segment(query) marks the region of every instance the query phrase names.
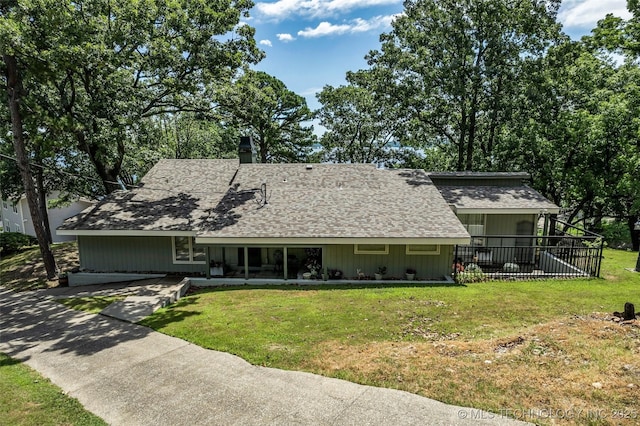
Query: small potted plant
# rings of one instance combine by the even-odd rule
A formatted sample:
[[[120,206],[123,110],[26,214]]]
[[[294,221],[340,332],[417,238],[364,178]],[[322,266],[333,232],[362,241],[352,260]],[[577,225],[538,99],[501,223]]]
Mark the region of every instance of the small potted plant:
[[[385,266],[381,266],[379,267],[378,267],[377,271],[374,275],[376,280],[382,280],[383,276],[385,275],[387,271],[387,267]]]
[[[406,271],[405,276],[406,274],[406,279],[410,281],[414,280],[416,272],[416,270],[412,268],[407,268]]]

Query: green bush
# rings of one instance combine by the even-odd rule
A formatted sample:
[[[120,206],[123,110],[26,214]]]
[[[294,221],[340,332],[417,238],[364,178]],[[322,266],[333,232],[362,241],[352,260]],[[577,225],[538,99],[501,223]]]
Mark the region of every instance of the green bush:
[[[601,234],[603,235],[608,246],[612,248],[617,248],[624,249],[631,246],[631,235],[627,223],[617,220],[615,221],[603,221]]]
[[[0,234],[0,251],[3,256],[19,252],[22,249],[29,246],[36,245],[37,241],[34,237],[20,233],[14,232],[4,232]]]

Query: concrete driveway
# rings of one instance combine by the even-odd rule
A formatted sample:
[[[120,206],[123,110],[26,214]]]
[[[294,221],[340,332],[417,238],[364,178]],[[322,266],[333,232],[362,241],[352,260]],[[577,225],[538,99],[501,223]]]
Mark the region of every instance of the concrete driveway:
[[[436,425],[481,424],[508,425],[522,423],[497,415],[473,409],[451,406],[406,392],[365,386],[312,374],[253,366],[233,355],[204,349],[179,339],[167,336],[145,327],[102,316],[69,310],[41,293],[14,293],[0,288],[0,351],[24,362],[50,379],[72,397],[76,398],[89,410],[113,425],[260,425],[279,424],[348,425]]]

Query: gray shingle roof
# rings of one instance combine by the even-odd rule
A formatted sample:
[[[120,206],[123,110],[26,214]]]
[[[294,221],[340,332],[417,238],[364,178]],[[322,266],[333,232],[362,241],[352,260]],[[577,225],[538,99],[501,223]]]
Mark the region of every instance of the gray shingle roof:
[[[457,209],[489,210],[524,210],[539,211],[546,210],[551,213],[557,213],[560,208],[533,189],[527,186],[502,187],[498,186],[457,186],[439,186],[440,191],[447,202],[456,206]]]
[[[241,238],[423,238],[453,239],[468,238],[467,233],[426,174],[418,170],[378,170],[373,165],[353,164],[243,164],[238,167],[238,160],[162,160],[144,177],[142,187],[129,192],[113,194],[93,208],[65,223],[61,229],[71,230],[196,231],[200,237]],[[259,205],[260,187],[266,182],[267,205]]]

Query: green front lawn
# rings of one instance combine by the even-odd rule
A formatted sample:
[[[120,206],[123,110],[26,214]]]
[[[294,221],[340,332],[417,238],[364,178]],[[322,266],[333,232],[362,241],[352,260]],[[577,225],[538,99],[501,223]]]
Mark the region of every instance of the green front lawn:
[[[625,302],[634,302],[640,308],[640,275],[624,270],[634,266],[636,253],[606,250],[601,279],[477,283],[464,286],[451,285],[419,286],[385,285],[368,282],[366,286],[307,286],[233,287],[204,289],[145,319],[142,323],[166,334],[179,337],[204,347],[236,354],[254,364],[287,369],[307,371],[373,385],[399,388],[447,402],[492,410],[526,408],[565,409],[576,406],[590,409],[635,408],[640,392],[640,327],[620,325],[611,321],[607,314],[622,310]]]
[[[59,388],[30,368],[0,352],[0,425],[107,425],[103,420],[87,411],[83,407],[76,399],[66,396]]]

